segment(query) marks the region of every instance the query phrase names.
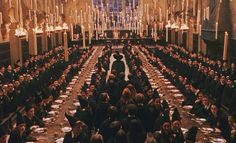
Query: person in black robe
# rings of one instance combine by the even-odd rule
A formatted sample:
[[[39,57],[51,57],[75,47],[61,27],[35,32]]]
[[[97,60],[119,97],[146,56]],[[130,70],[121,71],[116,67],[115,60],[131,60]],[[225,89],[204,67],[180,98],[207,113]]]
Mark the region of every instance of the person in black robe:
[[[198,127],[194,126],[190,128],[186,134],[186,138],[185,139],[186,143],[195,143],[196,142],[196,138],[198,130]]]
[[[236,70],[235,63],[233,63],[232,62],[231,67],[229,71],[230,78],[233,80],[236,80]]]
[[[85,123],[88,127],[89,130],[90,128],[91,130],[93,121],[92,119],[93,115],[92,117],[92,110],[89,106],[89,104],[88,99],[87,99],[84,97],[77,97],[79,98],[80,106],[78,107],[76,112],[74,116],[75,117]]]
[[[184,143],[185,140],[184,137],[183,133],[181,129],[181,117],[179,112],[177,108],[175,108],[173,113],[172,116],[172,133],[173,135],[174,143]]]
[[[233,83],[232,79],[230,78],[228,79],[227,80],[226,85],[223,90],[222,101],[222,105],[227,106],[225,107],[229,108],[232,97],[235,89],[235,85]]]
[[[0,127],[0,143],[6,143],[7,142],[7,138],[8,132],[6,128],[4,128],[1,124]]]
[[[210,108],[209,117],[208,115],[207,122],[210,124],[211,128],[214,128],[216,132],[220,132],[223,137],[225,138],[229,138],[229,133],[230,129],[227,118],[226,117],[218,108],[216,105],[212,104]]]
[[[110,124],[113,122],[117,120],[118,116],[118,112],[116,107],[114,106],[110,106],[107,111],[108,113],[108,118],[102,122],[100,129],[100,131],[103,137],[105,142],[107,142],[109,138],[111,135],[111,131],[112,129],[110,128]]]
[[[27,115],[24,116],[26,125],[26,132],[29,133],[31,132],[35,125],[36,126],[44,127],[45,125],[41,119],[35,115],[35,107],[32,105],[27,105],[26,108]]]
[[[23,143],[29,141],[29,142],[32,141],[36,141],[36,139],[29,136],[27,136],[26,131],[26,125],[24,117],[19,113],[17,113],[17,127],[10,133],[10,137],[8,141],[8,143]]]
[[[9,112],[9,107],[8,109],[9,105],[9,97],[6,95],[5,94],[3,90],[2,89],[1,87],[0,89],[0,120],[5,117],[7,117]]]
[[[118,51],[114,54],[114,58],[117,60],[113,62],[111,70],[115,70],[119,76],[119,73],[123,72],[124,74],[125,70],[125,65],[123,61],[120,60],[124,57],[121,55],[120,54]]]
[[[96,133],[93,135],[92,136],[90,139],[90,143],[104,143],[103,136],[101,134],[97,133]]]
[[[127,133],[128,139],[129,139],[129,143],[144,143],[146,138],[146,136],[142,123],[139,119],[132,119],[130,122],[130,127]]]
[[[230,127],[230,134],[231,132],[230,136],[231,135],[229,139],[227,141],[230,143],[235,143],[236,141],[236,112],[234,112],[230,114],[228,118],[228,120]]]
[[[64,138],[63,143],[89,143],[89,138],[86,132],[87,128],[87,125],[83,122],[79,120],[78,120],[72,116],[71,116],[67,114],[65,114],[66,118],[67,118],[69,123],[72,128],[73,129],[69,132],[65,134]]]
[[[5,71],[5,67],[3,66],[1,66],[0,69],[0,86],[6,83]]]
[[[97,104],[95,109],[94,116],[94,125],[97,130],[101,125],[104,120],[107,119],[108,115],[108,112],[107,114],[108,109],[110,106],[109,99],[110,99],[108,94],[106,92],[102,93],[101,93]]]
[[[174,138],[172,134],[171,126],[170,121],[169,112],[165,111],[163,115],[159,121],[159,123],[161,126],[161,131],[159,132],[160,131],[155,131],[154,134],[154,136],[157,142],[160,143],[174,143]]]

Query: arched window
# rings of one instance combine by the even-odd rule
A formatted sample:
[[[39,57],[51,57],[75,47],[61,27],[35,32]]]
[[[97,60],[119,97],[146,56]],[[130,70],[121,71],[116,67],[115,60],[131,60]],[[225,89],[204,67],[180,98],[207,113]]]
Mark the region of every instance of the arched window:
[[[93,0],[93,4],[98,7],[99,7],[100,11],[102,7],[106,9],[107,9],[108,4],[107,4],[109,1],[109,8],[111,13],[117,13],[122,11],[122,6],[124,1],[126,4],[126,9],[129,8],[136,8],[136,7],[138,4],[139,0]]]

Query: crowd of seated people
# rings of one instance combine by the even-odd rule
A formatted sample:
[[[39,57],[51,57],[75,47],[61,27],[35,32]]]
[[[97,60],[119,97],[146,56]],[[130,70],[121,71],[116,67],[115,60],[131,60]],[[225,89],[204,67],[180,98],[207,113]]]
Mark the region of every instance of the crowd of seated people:
[[[65,114],[73,130],[65,134],[64,143],[78,142],[85,143],[145,143],[181,143],[195,141],[196,139],[197,128],[195,127],[191,128],[185,137],[181,129],[181,116],[176,107],[171,119],[170,116],[170,108],[166,100],[161,100],[157,91],[157,90],[152,89],[147,76],[142,67],[142,62],[139,58],[137,53],[134,53],[129,45],[125,45],[123,51],[130,71],[127,82],[125,79],[125,73],[121,72],[119,74],[113,69],[106,82],[107,66],[110,62],[111,48],[104,48],[103,54],[98,61],[95,68],[95,72],[92,76],[92,81],[89,85],[85,83],[81,91],[78,96],[81,105],[78,107],[77,112],[73,115]]]
[[[163,74],[166,77],[182,92],[185,98],[183,105],[192,105],[193,107],[191,113],[198,117],[205,118],[212,128],[214,128],[216,132],[220,132],[224,138],[228,141],[232,140],[231,135],[233,135],[235,140],[235,133],[231,134],[232,128],[235,128],[235,125],[229,124],[226,114],[221,110],[221,106],[222,102],[231,96],[231,99],[227,102],[229,102],[235,98],[235,89],[233,84],[233,80],[235,80],[234,74],[228,74],[226,71],[230,71],[233,73],[234,69],[233,65],[230,70],[225,67],[221,67],[219,63],[217,65],[213,64],[215,62],[207,58],[201,57],[196,57],[196,55],[188,53],[185,49],[175,46],[171,46],[165,47],[159,46],[153,49],[140,48],[149,60],[149,62],[158,68]],[[215,74],[221,78],[211,79],[211,81],[216,85],[212,86],[209,86],[210,84],[208,80],[211,78],[211,74]],[[235,114],[235,109],[233,101],[232,102],[229,110],[231,114]],[[212,105],[209,100],[210,97],[215,97],[215,101]],[[215,73],[215,71],[220,72],[220,74]],[[226,84],[225,78],[228,78]],[[227,88],[232,88],[232,91]],[[210,91],[215,91],[211,93]],[[219,68],[212,68],[217,67]]]
[[[229,68],[227,61],[223,61],[219,60],[211,59],[207,56],[202,56],[204,55],[189,52],[185,49],[179,46],[171,45],[170,46],[164,47],[159,46],[156,50],[153,51],[153,55],[158,56],[168,68],[172,69],[174,73],[181,76],[185,78],[197,89],[201,90],[205,94],[215,101],[218,107],[221,108],[223,104],[231,113],[236,110],[234,105],[236,96],[235,97],[235,92],[236,70],[235,63],[231,63]]]
[[[79,49],[78,45],[74,45],[69,48],[69,61],[65,61],[64,51],[62,46],[59,46],[43,55],[33,56],[28,60],[24,62],[22,67],[16,64],[14,70],[11,71],[10,64],[5,72],[5,67],[1,67],[1,72],[0,105],[0,122],[11,113],[18,113],[17,119],[20,119],[19,124],[17,120],[17,127],[12,130],[12,127],[7,124],[1,125],[1,128],[9,128],[7,133],[11,132],[9,142],[12,143],[16,143],[22,141],[26,141],[32,130],[32,126],[37,125],[43,127],[44,123],[42,122],[42,118],[46,117],[51,108],[52,101],[58,98],[61,92],[65,92],[67,86],[73,77],[73,76],[78,74],[78,72],[82,66],[92,53],[94,48],[84,49]],[[25,107],[26,115],[17,112],[19,111],[16,109],[21,107]],[[20,134],[14,135],[22,129],[23,134],[19,135]]]

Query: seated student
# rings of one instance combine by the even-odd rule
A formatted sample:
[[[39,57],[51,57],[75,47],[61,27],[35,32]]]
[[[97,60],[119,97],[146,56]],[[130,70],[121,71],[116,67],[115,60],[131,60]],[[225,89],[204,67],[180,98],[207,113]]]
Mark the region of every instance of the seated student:
[[[36,139],[26,135],[26,123],[24,117],[19,113],[17,113],[17,127],[10,133],[10,137],[8,143],[23,143],[29,141],[36,141]]]
[[[172,131],[174,142],[175,143],[184,143],[184,135],[181,129],[181,117],[179,112],[177,108],[175,108],[173,113],[172,116]]]
[[[198,130],[198,127],[194,126],[190,128],[186,134],[185,141],[187,143],[195,143],[196,142],[196,138]]]
[[[209,116],[208,116],[207,120],[211,127],[215,129],[215,132],[221,132],[222,136],[225,137],[226,137],[228,133],[227,133],[229,130],[229,124],[228,124],[226,116],[223,115],[223,113],[221,113],[216,105],[212,104],[210,108]]]
[[[89,139],[86,131],[87,129],[87,125],[81,121],[74,118],[74,117],[67,114],[65,114],[66,118],[67,118],[69,123],[72,128],[73,129],[69,132],[65,134],[63,143],[79,143],[77,142],[85,143],[89,143]]]
[[[8,96],[7,97],[7,93],[5,93],[5,88],[4,90],[5,86],[5,85],[1,88],[0,86],[0,121],[4,118],[8,116],[9,114],[9,106],[10,100]]]
[[[0,126],[0,143],[6,143],[7,141],[8,132],[7,131],[3,126]]]
[[[206,96],[202,98],[202,103],[199,103],[199,106],[196,108],[194,113],[192,113],[199,117],[203,118],[207,118],[209,114],[210,109],[210,105],[211,105],[209,101],[209,98]]]
[[[37,126],[43,127],[45,126],[42,120],[39,119],[35,114],[35,107],[32,105],[28,105],[27,107],[26,105],[26,110],[27,114],[24,116],[26,125],[26,129],[29,134],[30,132],[32,128],[32,127],[36,125]]]
[[[235,143],[236,141],[236,112],[232,113],[228,118],[228,121],[230,125],[231,129],[231,136],[228,142],[231,143]]]
[[[160,143],[175,143],[173,142],[174,140],[171,127],[169,114],[168,112],[164,112],[163,116],[161,118],[159,123],[161,124],[161,129],[160,131],[156,131],[154,132],[154,136],[157,142]]]

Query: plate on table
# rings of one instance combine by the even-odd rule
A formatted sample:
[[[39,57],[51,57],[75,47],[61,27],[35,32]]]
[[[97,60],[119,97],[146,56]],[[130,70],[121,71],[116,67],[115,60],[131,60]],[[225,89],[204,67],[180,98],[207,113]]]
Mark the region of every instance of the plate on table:
[[[66,95],[70,95],[70,91],[66,91],[65,95],[66,93]]]
[[[74,85],[76,83],[72,81],[73,82],[68,83],[71,85]]]
[[[74,79],[78,79],[80,77],[78,76],[74,76]]]
[[[59,143],[63,143],[64,139],[63,137],[62,137],[58,139],[54,142]]]
[[[183,99],[177,99],[178,102],[183,102],[185,100]]]
[[[61,107],[58,105],[52,105],[51,108],[55,109],[59,109]]]
[[[174,94],[174,97],[182,97],[184,95],[182,94]]]
[[[213,132],[215,130],[212,128],[208,128],[205,127],[201,128],[201,131],[206,134]]]
[[[175,93],[180,91],[176,89],[170,91],[173,92]]]
[[[185,134],[188,132],[188,129],[184,128],[181,128],[181,129],[184,135]]]
[[[54,119],[52,118],[43,118],[42,120],[45,122],[50,122]]]
[[[166,82],[170,81],[168,79],[164,79],[165,83]]]
[[[59,97],[63,98],[67,98],[69,96],[65,95],[62,95]]]
[[[70,110],[69,113],[71,114],[75,114],[76,112],[76,110]]]
[[[72,87],[67,87],[66,90],[72,90]]]
[[[34,125],[29,128],[32,130],[34,130],[40,127],[38,125]]]
[[[60,129],[62,130],[61,131],[65,133],[69,132],[73,129],[70,127],[64,127]]]
[[[76,79],[72,79],[72,82],[76,82],[78,80]]]
[[[152,85],[153,90],[154,89],[156,89],[159,88],[155,85]]]
[[[206,119],[204,118],[196,118],[196,121],[206,122]]]
[[[149,79],[149,82],[152,83],[153,83],[153,79]]]
[[[172,89],[170,88],[175,88],[175,86],[169,85],[166,87],[168,88]]]
[[[55,103],[62,104],[63,102],[63,100],[55,100]]]
[[[226,140],[221,138],[212,138],[209,140],[213,143],[226,143]]]
[[[33,131],[36,133],[44,133],[46,130],[46,128],[38,128]]]
[[[78,107],[79,105],[80,107],[80,102],[77,102],[73,103],[73,104]]]
[[[189,105],[185,106],[182,107],[185,109],[189,109],[189,110],[193,108],[193,106]]]
[[[48,114],[53,116],[57,114],[57,112],[55,111],[49,111]]]

